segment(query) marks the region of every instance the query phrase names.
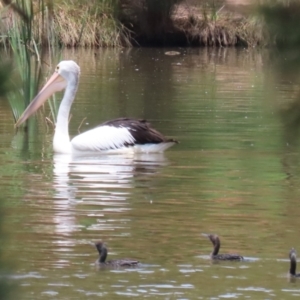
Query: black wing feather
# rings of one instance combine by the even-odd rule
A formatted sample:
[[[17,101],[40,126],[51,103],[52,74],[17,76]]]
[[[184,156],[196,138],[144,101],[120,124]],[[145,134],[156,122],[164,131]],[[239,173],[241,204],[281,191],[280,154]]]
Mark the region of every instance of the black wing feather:
[[[135,144],[145,144],[152,143],[156,144],[166,142],[171,142],[178,143],[178,141],[172,139],[168,139],[165,137],[159,132],[153,128],[151,127],[150,123],[145,120],[141,119],[142,120],[138,120],[127,118],[119,118],[117,119],[111,120],[103,123],[99,126],[105,126],[123,127],[128,129],[134,138],[135,140]],[[128,146],[132,146],[130,145],[125,145]]]

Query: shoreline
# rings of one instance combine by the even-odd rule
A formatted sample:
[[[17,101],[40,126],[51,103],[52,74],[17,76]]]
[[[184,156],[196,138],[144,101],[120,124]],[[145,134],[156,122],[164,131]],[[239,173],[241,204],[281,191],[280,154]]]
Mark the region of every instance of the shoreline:
[[[35,4],[32,12],[28,13],[32,21],[32,35],[36,43],[43,46],[78,47],[172,47],[180,46],[229,47],[234,46],[253,47],[265,45],[267,40],[264,28],[263,21],[253,14],[244,15],[237,12],[232,12],[233,8],[225,5],[214,7],[204,6],[202,2],[196,6],[191,0],[184,1],[169,7],[169,11],[144,9],[143,7],[133,5],[133,0],[122,0],[117,7],[109,4],[99,10],[97,3],[92,1],[88,7],[78,4],[73,6],[69,3],[61,2],[49,6],[42,4],[43,10]],[[10,36],[16,31],[21,31],[23,21],[14,8],[1,6],[1,14],[0,33],[1,37],[0,44],[9,44]],[[179,0],[173,0],[174,3]],[[134,1],[138,3],[143,1]]]

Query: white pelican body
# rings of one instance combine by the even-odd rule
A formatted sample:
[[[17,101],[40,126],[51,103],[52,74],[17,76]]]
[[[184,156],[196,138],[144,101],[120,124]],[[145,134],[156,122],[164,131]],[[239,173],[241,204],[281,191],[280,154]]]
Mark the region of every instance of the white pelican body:
[[[59,153],[72,154],[90,152],[107,152],[111,153],[126,152],[162,152],[176,143],[174,139],[167,139],[160,133],[154,129],[144,120],[137,120],[124,118],[108,121],[97,127],[81,134],[75,137],[70,141],[68,126],[69,115],[71,106],[75,97],[79,81],[80,69],[76,62],[71,61],[61,61],[57,66],[54,73],[42,89],[29,105],[17,122],[16,126],[20,125],[28,119],[53,93],[66,89],[58,113],[53,142],[54,152]]]

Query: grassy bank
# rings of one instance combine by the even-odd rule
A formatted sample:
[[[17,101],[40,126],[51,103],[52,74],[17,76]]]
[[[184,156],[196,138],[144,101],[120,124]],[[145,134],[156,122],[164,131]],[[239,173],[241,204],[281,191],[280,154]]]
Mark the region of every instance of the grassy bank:
[[[257,6],[252,5],[256,1],[244,0],[113,0],[93,0],[86,2],[79,0],[23,0],[33,4],[33,19],[32,36],[38,45],[51,45],[71,47],[83,46],[88,47],[172,46],[234,46],[238,45],[249,46],[265,45],[270,42],[263,17],[259,17]],[[20,14],[15,13],[21,0],[17,0],[10,4],[10,0],[2,0],[0,8],[0,41],[1,45],[9,44],[12,32],[20,29],[15,27],[16,18],[20,18]],[[297,0],[259,0],[258,3],[273,6],[280,4],[284,7],[289,7],[297,4]]]
[[[46,0],[25,0],[33,4],[33,24],[38,25],[32,27],[32,37],[37,43],[45,46],[49,44],[53,45],[71,47],[81,46],[90,47],[114,47],[130,45],[129,37],[129,33],[117,19],[117,14],[119,5],[117,0],[93,0],[84,3],[79,0],[56,1]],[[15,30],[20,30],[15,27],[16,19],[21,18],[10,5],[3,5],[0,8],[0,15],[1,19],[0,26],[0,42],[3,44],[9,44],[11,33]],[[19,1],[15,1],[17,7]]]
[[[224,46],[247,45],[253,46],[264,44],[266,39],[263,30],[263,22],[251,14],[245,15],[233,10],[227,5],[225,0],[101,0],[93,0],[84,3],[79,0],[54,0],[32,0],[34,10],[33,23],[40,26],[32,26],[32,35],[37,43],[45,45],[49,44],[70,47],[82,46],[87,47],[154,46],[199,46]],[[11,7],[11,5],[3,5],[11,1],[2,1],[0,29],[0,41],[2,45],[9,43],[11,32],[18,29],[14,28],[15,18],[20,18]],[[19,4],[16,0],[14,5]]]

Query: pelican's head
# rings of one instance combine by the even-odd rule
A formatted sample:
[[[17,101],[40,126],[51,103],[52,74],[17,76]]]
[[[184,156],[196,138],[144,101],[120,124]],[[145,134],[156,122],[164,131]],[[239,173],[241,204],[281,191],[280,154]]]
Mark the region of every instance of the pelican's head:
[[[53,74],[50,78],[45,85],[37,95],[31,102],[18,120],[15,125],[17,127],[26,121],[48,98],[56,92],[60,91],[66,88],[68,84],[77,84],[80,73],[80,67],[74,61],[70,60],[62,61],[57,65]]]
[[[77,63],[71,60],[64,60],[66,61],[62,61],[56,66],[55,71],[58,74],[62,77],[68,82],[72,80],[75,76],[77,79],[80,73],[80,68],[77,64]]]

